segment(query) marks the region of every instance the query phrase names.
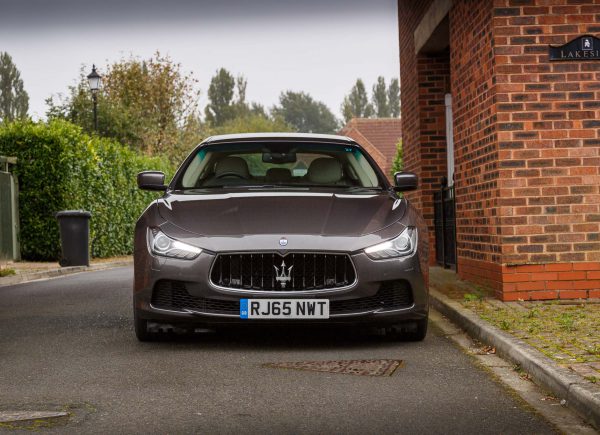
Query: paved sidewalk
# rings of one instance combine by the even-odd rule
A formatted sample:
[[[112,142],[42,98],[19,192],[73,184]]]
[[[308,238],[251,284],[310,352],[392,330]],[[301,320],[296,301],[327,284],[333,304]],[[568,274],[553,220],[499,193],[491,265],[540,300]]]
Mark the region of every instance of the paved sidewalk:
[[[10,261],[8,262],[0,262],[0,266],[14,269],[17,274],[51,270],[60,268],[59,262],[40,262],[18,261],[16,262]],[[100,258],[94,258],[90,260],[91,266],[101,264],[128,261],[132,261],[132,256],[116,256],[118,257]]]
[[[598,427],[600,423],[600,333],[600,301],[538,301],[502,302],[494,298],[481,287],[459,280],[454,272],[435,267],[430,270],[430,285],[432,292],[433,305],[478,339],[507,354],[508,358],[529,368],[534,379],[561,398],[570,398],[570,404]],[[578,392],[585,389],[585,403],[580,407]]]
[[[4,262],[0,263],[1,269],[12,269],[16,273],[4,277],[0,277],[0,287],[41,279],[51,278],[81,272],[101,270],[117,267],[126,266],[132,264],[133,260],[133,256],[120,256],[118,257],[102,258],[92,259],[89,266],[78,266],[62,267],[56,262],[29,262],[25,261],[13,262]]]
[[[457,280],[454,272],[438,268],[432,268],[432,285],[440,292],[477,314],[484,320],[496,327],[524,341],[561,365],[579,373],[591,382],[600,384],[600,321],[600,301],[596,300],[527,301],[509,302],[502,302],[489,295],[481,287]]]

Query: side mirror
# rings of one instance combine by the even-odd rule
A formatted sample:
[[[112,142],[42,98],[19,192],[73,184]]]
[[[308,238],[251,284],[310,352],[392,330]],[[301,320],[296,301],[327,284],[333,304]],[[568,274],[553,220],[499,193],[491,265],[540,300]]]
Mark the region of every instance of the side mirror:
[[[159,191],[165,191],[169,187],[164,184],[165,176],[163,172],[157,171],[146,171],[138,173],[137,178],[137,183],[139,188],[144,190]]]
[[[409,172],[398,172],[394,174],[395,185],[394,189],[396,192],[400,192],[416,190],[418,186],[418,180],[417,176],[413,173]]]

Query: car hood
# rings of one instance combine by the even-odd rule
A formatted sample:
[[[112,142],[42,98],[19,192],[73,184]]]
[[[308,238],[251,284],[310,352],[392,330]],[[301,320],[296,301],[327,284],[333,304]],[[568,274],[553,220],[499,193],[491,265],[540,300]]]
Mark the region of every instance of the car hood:
[[[273,234],[282,235],[338,236],[362,236],[381,231],[395,223],[404,215],[407,205],[406,201],[393,198],[388,192],[372,194],[344,194],[313,192],[248,192],[236,193],[216,194],[170,193],[157,201],[158,211],[161,217],[168,222],[168,226],[172,225],[195,235],[209,237]]]

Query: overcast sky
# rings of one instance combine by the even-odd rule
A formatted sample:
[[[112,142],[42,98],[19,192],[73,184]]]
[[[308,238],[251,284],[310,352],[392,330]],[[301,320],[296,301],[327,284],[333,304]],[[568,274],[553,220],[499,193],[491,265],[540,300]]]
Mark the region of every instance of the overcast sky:
[[[34,118],[43,117],[46,110],[45,100],[48,96],[66,92],[69,85],[74,84],[82,64],[91,69],[92,62],[101,67],[130,54],[149,58],[156,49],[182,64],[185,71],[194,73],[202,93],[201,108],[206,104],[206,93],[211,76],[221,65],[236,75],[243,74],[248,80],[247,99],[270,107],[278,101],[279,93],[284,90],[306,91],[316,99],[324,102],[340,117],[340,103],[358,76],[364,79],[369,89],[379,74],[388,80],[399,75],[397,8],[395,0],[213,0],[0,0],[0,50],[10,53],[20,71],[30,98],[30,113]]]

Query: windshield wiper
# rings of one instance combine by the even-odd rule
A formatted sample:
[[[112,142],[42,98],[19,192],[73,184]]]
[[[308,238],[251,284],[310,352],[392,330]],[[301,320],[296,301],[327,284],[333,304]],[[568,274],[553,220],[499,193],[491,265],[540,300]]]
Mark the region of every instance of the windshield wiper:
[[[304,188],[302,189],[314,187],[319,188],[347,188],[351,186],[343,186],[325,185],[303,184],[297,184],[268,184],[246,185],[232,185],[222,186],[225,188],[252,188],[275,189]]]
[[[216,185],[196,187],[184,188],[178,189],[176,190],[183,191],[205,190],[210,189],[238,189],[261,188],[281,188],[296,187],[291,185],[268,185]]]
[[[192,191],[197,190],[216,189],[225,187],[222,185],[212,185],[214,186],[208,186],[192,187],[188,187],[176,189],[174,190],[178,191]]]
[[[303,184],[296,183],[292,184],[279,184],[275,186],[280,187],[291,187],[312,188],[340,188],[342,189],[351,187],[353,186],[343,185],[336,185],[314,184]]]
[[[365,190],[374,191],[372,190],[380,191],[384,189],[380,187],[366,187],[360,186],[338,185],[312,184],[257,184],[255,185],[217,185],[194,187],[176,189],[182,191],[200,190],[211,189],[238,189],[236,188],[245,189],[251,188],[262,189],[271,189],[304,188],[337,189],[344,189],[351,192]]]
[[[383,189],[382,187],[376,186],[352,186],[347,189],[350,191],[360,191],[364,190],[373,191],[382,191]]]

